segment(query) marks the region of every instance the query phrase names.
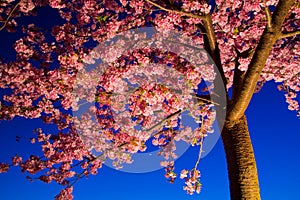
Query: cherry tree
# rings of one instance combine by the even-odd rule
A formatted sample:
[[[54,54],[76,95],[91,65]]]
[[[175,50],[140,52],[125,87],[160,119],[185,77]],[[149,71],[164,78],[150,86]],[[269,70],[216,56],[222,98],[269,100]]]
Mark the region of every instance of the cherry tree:
[[[8,0],[0,2],[0,31],[22,31],[23,36],[13,43],[17,58],[12,61],[2,60],[0,67],[0,87],[9,91],[0,102],[0,115],[2,120],[11,120],[17,116],[28,118],[41,118],[45,123],[58,125],[59,133],[48,133],[37,127],[32,143],[39,142],[44,155],[26,157],[15,156],[10,163],[0,163],[0,172],[7,172],[11,166],[19,166],[23,172],[40,176],[28,178],[38,179],[46,183],[54,181],[66,187],[55,198],[60,199],[72,199],[73,184],[82,177],[97,173],[106,159],[114,159],[116,167],[131,162],[131,154],[146,150],[145,142],[151,138],[153,144],[161,148],[160,154],[167,159],[160,164],[165,167],[167,179],[172,183],[177,176],[174,166],[174,140],[181,140],[200,147],[199,154],[200,159],[203,139],[209,133],[214,119],[219,122],[222,139],[226,155],[231,199],[260,199],[260,195],[257,170],[245,113],[253,94],[261,89],[265,82],[273,80],[278,83],[278,90],[284,93],[289,109],[294,111],[300,116],[297,94],[300,89],[299,37],[300,31],[300,0],[252,0],[246,1],[234,0],[196,1],[112,0],[99,1],[93,0],[76,1],[72,0],[60,1]],[[135,28],[150,27],[154,27],[161,33],[175,31],[192,40],[183,49],[176,51],[138,46],[134,35],[126,35],[133,50],[125,53],[112,43],[108,44],[113,50],[92,48],[119,34]],[[18,22],[20,18],[38,15],[42,9],[55,9],[62,22],[49,29],[31,24],[24,26]],[[201,186],[197,160],[193,169],[183,169],[180,174],[180,178],[185,179],[185,190],[190,194],[200,192]],[[175,79],[178,73],[185,77],[185,95],[180,95],[164,85]],[[86,64],[93,64],[98,57],[107,59],[107,70],[100,74],[86,70]],[[200,127],[194,130],[180,124],[181,115],[187,108]],[[88,112],[79,117],[72,115],[71,110],[76,111],[82,103],[79,99],[84,99],[88,102],[96,101],[96,105],[89,108]],[[148,78],[155,74],[155,78],[169,82],[150,84],[141,76],[137,78],[139,67],[145,67],[144,74]],[[203,80],[208,83],[203,90],[209,91],[210,95],[193,92]],[[195,45],[206,50],[210,58],[194,50],[188,50],[189,45]],[[148,68],[151,64],[168,65],[174,70],[169,70],[166,78],[163,69],[155,66]],[[144,128],[138,131],[129,129],[137,123]],[[92,116],[96,116],[98,126],[90,125]],[[224,110],[224,97],[227,103],[225,115],[217,111]],[[128,108],[117,102],[129,101]],[[91,146],[101,154],[96,156],[91,150]],[[113,118],[113,111],[119,111],[117,118]],[[92,87],[94,96],[86,93]],[[223,88],[227,88],[224,94],[217,93]],[[139,84],[138,90],[130,87],[135,84]],[[127,126],[119,126],[122,119]],[[148,38],[146,33],[137,36]],[[213,67],[208,61],[210,59],[215,63]],[[219,73],[212,73],[215,66]],[[198,56],[202,60],[198,66],[193,63],[199,63]],[[119,77],[127,77],[126,81]],[[225,116],[224,127],[222,120]]]

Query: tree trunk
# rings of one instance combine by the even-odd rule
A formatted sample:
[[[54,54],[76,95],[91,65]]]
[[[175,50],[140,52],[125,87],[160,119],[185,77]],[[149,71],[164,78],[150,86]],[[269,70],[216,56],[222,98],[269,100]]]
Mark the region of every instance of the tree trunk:
[[[247,120],[245,115],[235,122],[229,122],[225,123],[222,133],[222,139],[226,155],[228,172],[230,187],[230,192],[231,200],[260,200],[260,191],[257,171],[255,159],[251,141],[248,129]]]

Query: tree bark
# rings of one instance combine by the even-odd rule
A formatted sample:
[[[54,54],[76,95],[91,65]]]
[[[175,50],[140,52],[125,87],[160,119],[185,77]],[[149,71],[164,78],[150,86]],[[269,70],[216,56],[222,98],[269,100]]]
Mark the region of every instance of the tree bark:
[[[228,172],[230,187],[230,192],[231,200],[260,200],[260,191],[256,163],[253,150],[251,141],[248,129],[247,120],[244,114],[240,119],[234,122],[226,122],[221,135],[226,155]]]

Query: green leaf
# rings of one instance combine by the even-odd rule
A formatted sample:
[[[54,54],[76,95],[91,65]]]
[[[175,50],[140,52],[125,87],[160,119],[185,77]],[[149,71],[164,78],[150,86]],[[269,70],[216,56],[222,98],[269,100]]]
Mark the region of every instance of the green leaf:
[[[103,22],[107,20],[108,18],[108,16],[99,16],[97,17],[96,18],[97,22]]]
[[[239,33],[239,29],[237,28],[236,27],[233,31],[233,32],[235,35]]]

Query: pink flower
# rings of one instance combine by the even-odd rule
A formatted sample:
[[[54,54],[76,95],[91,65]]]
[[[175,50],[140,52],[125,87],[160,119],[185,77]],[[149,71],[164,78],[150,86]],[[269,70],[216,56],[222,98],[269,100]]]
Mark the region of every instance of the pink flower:
[[[63,190],[61,190],[59,194],[56,196],[55,195],[55,200],[72,200],[73,198],[72,191],[73,193],[73,186],[69,187],[68,187]]]
[[[22,161],[22,157],[21,157],[17,155],[13,157],[12,160],[13,165],[15,166],[19,165]]]
[[[31,1],[33,0],[22,0],[20,4],[20,9],[22,12],[27,13],[35,8],[35,6],[33,2]]]
[[[3,173],[8,171],[9,169],[9,165],[5,163],[0,163],[0,173]]]
[[[60,9],[65,7],[65,6],[64,2],[63,4],[61,0],[49,0],[49,3],[52,8]]]
[[[180,175],[180,179],[186,178],[188,174],[189,171],[184,169],[184,170],[181,171]]]
[[[30,140],[31,144],[34,144],[36,142],[35,138],[31,138]]]

